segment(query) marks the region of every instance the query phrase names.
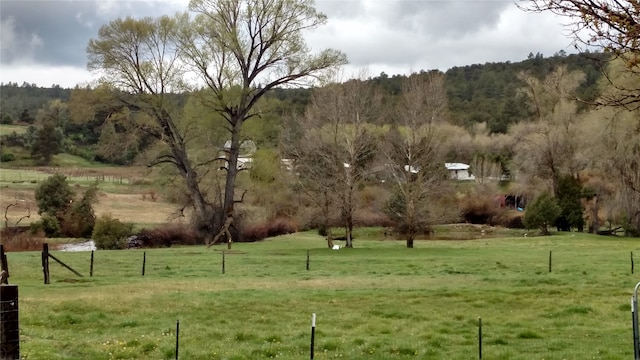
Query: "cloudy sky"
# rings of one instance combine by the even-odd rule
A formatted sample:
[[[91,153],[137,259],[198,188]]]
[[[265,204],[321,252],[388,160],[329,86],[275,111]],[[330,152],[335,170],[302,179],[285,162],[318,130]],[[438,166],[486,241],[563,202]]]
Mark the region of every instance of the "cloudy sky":
[[[328,16],[328,24],[306,37],[312,49],[336,48],[347,54],[350,64],[345,73],[357,73],[364,68],[372,77],[384,72],[389,75],[409,73],[413,71],[437,69],[444,71],[452,67],[481,63],[524,60],[530,52],[550,56],[559,51],[575,52],[561,23],[566,20],[547,14],[525,13],[518,9],[513,1],[486,0],[316,0],[316,7]],[[60,85],[69,88],[89,81],[94,77],[86,69],[87,56],[85,50],[89,39],[96,37],[100,26],[116,18],[129,16],[138,17],[172,14],[187,9],[188,0],[0,0],[0,82],[34,83],[40,86]]]

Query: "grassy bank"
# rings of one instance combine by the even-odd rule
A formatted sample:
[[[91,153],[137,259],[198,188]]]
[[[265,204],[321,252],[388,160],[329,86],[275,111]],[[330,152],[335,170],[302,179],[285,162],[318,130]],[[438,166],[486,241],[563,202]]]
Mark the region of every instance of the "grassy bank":
[[[316,359],[472,359],[478,357],[478,317],[483,319],[483,356],[489,359],[628,359],[633,353],[629,299],[639,276],[630,273],[630,251],[640,253],[638,240],[571,234],[550,237],[449,241],[418,241],[415,249],[405,249],[402,242],[356,239],[356,249],[327,250],[321,237],[310,234],[296,234],[251,244],[237,244],[225,256],[226,274],[221,273],[222,248],[190,247],[146,250],[146,275],[141,277],[143,250],[95,252],[94,277],[88,277],[90,253],[53,253],[86,276],[80,279],[52,261],[50,285],[43,285],[39,252],[8,253],[12,282],[20,286],[21,352],[26,359],[174,359],[176,320],[180,320],[180,359],[253,359],[266,358],[297,359],[308,358],[311,314],[317,313]],[[306,250],[310,251],[310,270],[306,270]],[[549,274],[549,251],[553,251],[552,270]]]

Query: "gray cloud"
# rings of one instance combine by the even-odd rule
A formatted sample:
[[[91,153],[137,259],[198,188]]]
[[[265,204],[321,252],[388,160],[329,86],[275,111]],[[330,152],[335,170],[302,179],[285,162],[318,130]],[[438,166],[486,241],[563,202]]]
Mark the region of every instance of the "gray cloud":
[[[364,67],[374,76],[383,71],[389,74],[405,74],[411,71],[436,69],[445,70],[451,67],[479,63],[524,60],[529,52],[540,52],[548,56],[562,49],[568,52],[574,52],[560,25],[563,19],[559,19],[550,14],[533,14],[521,12],[511,1],[493,0],[316,0],[316,7],[328,16],[327,25],[306,35],[308,43],[313,50],[329,48],[339,49],[347,54],[351,65],[344,72],[354,74]],[[134,17],[157,16],[187,10],[187,0],[0,0],[0,81],[43,83],[47,85],[54,83],[71,86],[89,79],[90,75],[86,70],[86,46],[90,38],[96,37],[99,27],[116,18],[130,16]]]
[[[129,16],[154,16],[165,13],[173,14],[177,9],[176,4],[168,2],[130,1],[83,1],[61,0],[48,1],[42,0],[1,0],[0,6],[2,37],[2,50],[0,54],[1,64],[30,63],[58,65],[84,66],[86,62],[86,46],[90,38],[95,37],[100,26],[115,18]]]

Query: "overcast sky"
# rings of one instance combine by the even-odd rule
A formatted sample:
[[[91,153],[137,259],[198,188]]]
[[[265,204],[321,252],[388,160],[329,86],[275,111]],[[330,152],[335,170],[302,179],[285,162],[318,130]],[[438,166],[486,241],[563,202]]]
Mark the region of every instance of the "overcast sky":
[[[525,13],[517,8],[513,1],[485,0],[316,0],[316,7],[328,16],[328,24],[306,37],[312,49],[336,48],[346,53],[350,64],[344,71],[348,74],[355,74],[364,68],[372,77],[384,72],[389,75],[409,73],[413,71],[437,69],[444,71],[452,67],[490,62],[523,61],[530,52],[550,56],[561,50],[571,53],[575,52],[561,23],[567,20],[548,14]],[[187,9],[188,0],[0,0],[0,82],[34,83],[40,86],[60,85],[70,87],[90,81],[93,77],[86,69],[87,58],[85,49],[89,39],[96,37],[99,27],[116,18],[129,16],[136,17],[170,15]]]

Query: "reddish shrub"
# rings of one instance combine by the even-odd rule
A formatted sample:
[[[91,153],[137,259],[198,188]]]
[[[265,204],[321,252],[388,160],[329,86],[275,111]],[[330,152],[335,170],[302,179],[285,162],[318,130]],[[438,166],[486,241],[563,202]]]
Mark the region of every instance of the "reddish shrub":
[[[27,227],[13,227],[5,228],[0,231],[0,238],[2,239],[2,243],[6,252],[35,251],[42,250],[42,245],[47,241],[42,231],[34,234],[30,232],[30,227],[26,226]]]
[[[192,230],[188,226],[179,224],[168,224],[166,225],[152,229],[144,229],[135,235],[139,246],[152,248],[157,247],[169,247],[173,245],[193,245],[204,244],[204,238],[198,235],[196,231]]]
[[[462,200],[460,205],[463,218],[466,222],[474,224],[492,224],[495,218],[502,210],[495,202],[495,200],[488,196],[471,196]]]
[[[354,226],[361,227],[392,227],[396,225],[394,221],[389,218],[386,214],[364,210],[356,212],[354,219]]]
[[[261,240],[270,237],[271,237],[298,232],[299,228],[298,223],[293,218],[285,217],[279,217],[266,222],[248,226],[243,229],[241,242],[252,242]]]

